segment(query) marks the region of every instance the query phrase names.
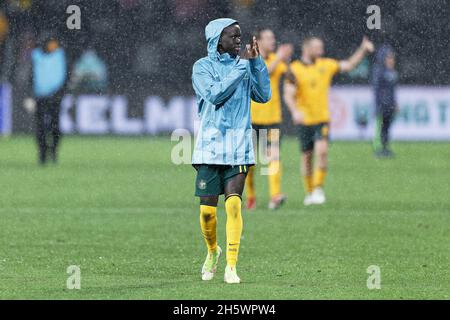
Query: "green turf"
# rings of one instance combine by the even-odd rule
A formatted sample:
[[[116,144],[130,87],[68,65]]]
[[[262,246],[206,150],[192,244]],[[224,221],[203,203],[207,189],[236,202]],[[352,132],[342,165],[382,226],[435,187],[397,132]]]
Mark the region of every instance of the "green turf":
[[[171,149],[174,144],[169,138],[65,138],[62,146],[60,164],[56,167],[37,167],[34,141],[30,136],[0,140],[0,298],[115,299],[362,299],[450,299],[450,145],[446,143],[400,143],[393,145],[398,157],[394,160],[374,160],[369,143],[334,143],[330,152],[330,169],[326,189],[329,202],[322,207],[306,208],[302,206],[303,191],[299,177],[297,143],[292,139],[284,139],[282,153],[284,169],[283,187],[289,198],[285,207],[276,212],[267,211],[267,185],[265,177],[257,177],[258,211],[244,213],[244,229],[238,271],[244,282],[240,285],[230,286],[223,283],[224,258],[220,263],[218,275],[212,282],[205,283],[200,280],[200,268],[206,253],[199,228],[197,199],[193,197],[195,171],[188,165],[174,166],[170,160]],[[81,290],[67,290],[66,285],[68,265],[79,265],[81,269]],[[366,285],[368,265],[378,265],[381,269],[381,290],[368,290]],[[222,199],[219,209],[219,241],[224,248],[225,218]]]

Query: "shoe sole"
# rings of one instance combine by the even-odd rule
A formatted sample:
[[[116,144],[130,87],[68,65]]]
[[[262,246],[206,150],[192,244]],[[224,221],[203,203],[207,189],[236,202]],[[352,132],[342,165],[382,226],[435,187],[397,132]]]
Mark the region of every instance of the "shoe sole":
[[[241,283],[241,279],[236,275],[237,276],[237,280],[228,280],[227,282],[226,272],[224,275],[224,282],[228,284],[237,284]]]
[[[240,278],[238,281],[227,281],[225,277],[224,278],[224,282],[228,284],[237,284],[241,283],[241,282]]]
[[[229,282],[225,280],[223,281],[227,284],[240,284],[241,282],[240,281],[236,282]]]
[[[312,203],[310,204],[316,205],[320,205],[325,204],[326,200],[325,198],[324,200],[320,201],[312,201]]]
[[[272,210],[276,210],[280,208],[287,200],[287,197],[286,196],[284,197],[275,205],[273,206],[275,207],[271,207],[269,203],[268,209]]]

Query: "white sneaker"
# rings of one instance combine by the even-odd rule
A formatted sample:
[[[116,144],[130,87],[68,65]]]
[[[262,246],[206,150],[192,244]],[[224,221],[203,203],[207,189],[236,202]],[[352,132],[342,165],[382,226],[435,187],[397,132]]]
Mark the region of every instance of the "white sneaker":
[[[322,188],[318,187],[319,188],[315,188],[312,194],[312,203],[315,204],[319,204],[317,205],[324,204],[326,201],[325,194]]]
[[[305,206],[309,206],[313,204],[312,193],[308,193],[305,197],[303,203]]]
[[[231,284],[236,284],[240,283],[240,279],[237,274],[236,269],[235,267],[231,267],[227,265],[225,269],[224,280],[226,283]]]
[[[207,281],[212,280],[215,274],[217,269],[217,265],[222,252],[221,248],[218,245],[217,248],[216,252],[212,254],[208,253],[208,254],[202,268],[201,275],[202,273],[202,280]]]
[[[268,208],[271,210],[275,210],[279,208],[284,204],[287,199],[287,196],[282,194],[280,194],[271,198],[270,203],[269,201]]]

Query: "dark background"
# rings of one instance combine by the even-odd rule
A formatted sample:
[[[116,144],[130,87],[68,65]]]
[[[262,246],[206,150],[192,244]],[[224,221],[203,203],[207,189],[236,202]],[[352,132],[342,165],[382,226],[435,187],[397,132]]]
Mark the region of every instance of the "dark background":
[[[1,79],[13,85],[15,130],[28,131],[32,122],[22,108],[22,101],[29,91],[30,63],[30,52],[43,32],[52,31],[60,37],[71,64],[87,46],[92,45],[107,64],[109,76],[109,94],[125,94],[128,98],[131,115],[141,115],[144,96],[159,95],[166,99],[175,95],[193,95],[191,84],[191,67],[195,61],[206,54],[206,42],[204,36],[204,28],[208,21],[220,17],[232,17],[239,21],[244,32],[244,39],[249,39],[251,32],[261,27],[273,28],[279,42],[290,42],[295,44],[297,57],[301,38],[312,33],[325,39],[327,55],[339,59],[348,57],[358,46],[363,35],[367,35],[377,44],[390,43],[397,52],[401,84],[439,85],[450,84],[449,68],[450,0],[386,1],[353,1],[347,0],[309,1],[273,0],[267,1],[237,0],[233,1],[179,0],[157,1],[131,0],[97,0],[93,1],[59,0],[1,0],[0,9],[8,21],[9,31],[0,44]],[[81,30],[68,30],[66,24],[67,14],[65,9],[72,3],[81,7]],[[372,4],[381,6],[381,30],[368,30],[366,25],[367,7]],[[351,77],[347,75],[335,78],[335,84],[368,84],[368,77]]]

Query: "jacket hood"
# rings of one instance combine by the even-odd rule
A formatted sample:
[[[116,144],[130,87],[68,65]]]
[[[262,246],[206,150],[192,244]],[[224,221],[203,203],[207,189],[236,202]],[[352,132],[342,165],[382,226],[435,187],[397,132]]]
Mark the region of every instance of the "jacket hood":
[[[388,54],[394,52],[391,46],[384,44],[386,45],[382,45],[378,50],[375,56],[375,66],[383,68],[385,63],[385,59]]]
[[[221,33],[227,27],[235,23],[239,23],[236,20],[228,18],[219,18],[221,19],[216,19],[209,22],[205,29],[205,35],[207,42],[207,46],[208,56],[213,58],[217,56],[217,48]]]

